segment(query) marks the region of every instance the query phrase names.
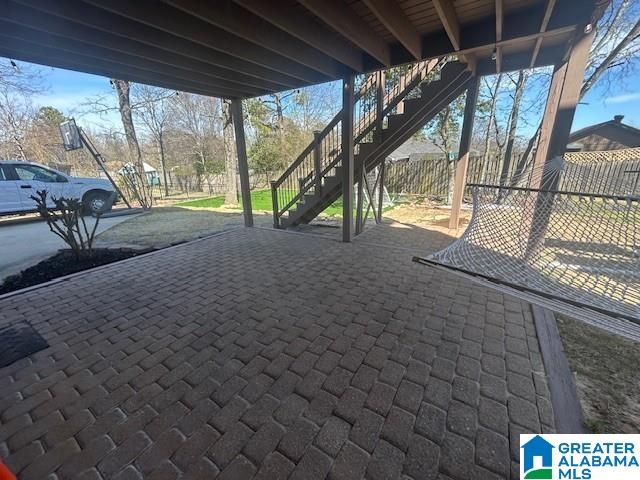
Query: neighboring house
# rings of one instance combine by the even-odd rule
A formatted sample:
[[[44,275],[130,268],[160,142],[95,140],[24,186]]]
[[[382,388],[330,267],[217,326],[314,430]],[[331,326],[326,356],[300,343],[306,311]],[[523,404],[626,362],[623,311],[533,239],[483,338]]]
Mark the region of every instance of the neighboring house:
[[[160,180],[154,167],[143,161],[143,166],[146,174],[149,185],[160,185]],[[136,166],[130,162],[124,165],[118,172],[121,175],[136,171]]]
[[[440,156],[444,157],[444,154],[440,148],[432,142],[426,139],[411,138],[386,157],[387,159],[393,162],[399,161],[416,160],[428,156]]]
[[[567,151],[572,152],[582,152],[616,150],[640,147],[640,129],[633,127],[622,122],[624,117],[621,115],[616,115],[613,120],[589,126],[574,132],[570,135],[567,147]]]

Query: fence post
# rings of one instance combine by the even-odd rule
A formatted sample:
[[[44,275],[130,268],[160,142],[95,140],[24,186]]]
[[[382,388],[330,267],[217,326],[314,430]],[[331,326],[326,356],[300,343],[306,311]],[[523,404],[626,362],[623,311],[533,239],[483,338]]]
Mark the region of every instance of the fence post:
[[[320,149],[321,145],[320,135],[321,131],[313,131],[314,139],[314,166],[315,186],[314,190],[316,196],[320,196],[322,188],[321,167],[321,153]]]
[[[270,181],[271,188],[272,202],[273,213],[274,229],[280,229],[279,220],[279,212],[277,190],[276,181]]]

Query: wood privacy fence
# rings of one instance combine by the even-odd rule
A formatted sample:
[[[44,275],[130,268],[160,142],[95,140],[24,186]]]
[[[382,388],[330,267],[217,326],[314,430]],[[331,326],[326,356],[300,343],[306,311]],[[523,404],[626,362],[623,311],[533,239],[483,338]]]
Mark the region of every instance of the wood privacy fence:
[[[454,174],[454,161],[442,156],[433,155],[405,161],[387,162],[385,178],[385,185],[389,193],[394,196],[403,195],[423,195],[429,197],[446,197]],[[485,160],[480,156],[471,156],[466,181],[470,183],[480,183],[497,181],[501,175],[502,159],[498,158],[489,158]],[[513,171],[519,159],[515,157],[509,171]]]
[[[596,193],[616,192],[636,195],[640,193],[640,147],[620,150],[595,152],[578,152],[565,154],[566,165],[560,186],[562,190]],[[391,162],[387,159],[385,185],[391,196],[408,195],[420,195],[443,198],[447,196],[453,173],[454,163],[442,155],[434,155],[415,159]],[[502,173],[502,158],[496,156],[485,159],[480,156],[471,156],[465,183],[476,183],[499,184]],[[506,177],[511,179],[520,163],[520,158],[516,155],[511,162]],[[526,165],[523,174],[528,175],[530,165]]]

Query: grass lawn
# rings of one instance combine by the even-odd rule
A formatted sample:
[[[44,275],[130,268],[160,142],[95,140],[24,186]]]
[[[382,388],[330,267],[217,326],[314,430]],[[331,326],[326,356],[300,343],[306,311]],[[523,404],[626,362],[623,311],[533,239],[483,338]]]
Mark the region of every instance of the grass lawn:
[[[594,433],[637,433],[640,428],[640,363],[640,347],[637,343],[603,331],[567,317],[557,316],[557,322],[571,369],[574,373],[587,427]]]
[[[251,193],[252,210],[272,212],[272,199],[270,190],[254,190]],[[197,208],[219,208],[223,206],[224,202],[224,195],[212,197],[179,203],[175,206]],[[338,199],[322,213],[327,216],[341,216],[342,212],[342,200]],[[237,208],[241,210],[242,206],[241,201]]]

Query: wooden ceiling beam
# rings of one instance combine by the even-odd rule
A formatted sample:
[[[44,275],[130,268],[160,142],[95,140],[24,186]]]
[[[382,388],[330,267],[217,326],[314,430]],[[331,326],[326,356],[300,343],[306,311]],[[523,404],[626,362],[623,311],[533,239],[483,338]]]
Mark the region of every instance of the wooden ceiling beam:
[[[553,65],[562,60],[566,52],[566,45],[556,45],[551,47],[545,47],[541,48],[535,64],[531,67],[530,64],[530,52],[524,52],[513,54],[503,55],[502,72],[510,72],[525,69]],[[495,74],[495,61],[488,56],[478,61],[476,69],[477,75],[491,75]]]
[[[5,56],[17,60],[86,73],[94,74],[108,78],[116,78],[133,82],[155,86],[172,90],[183,91],[208,96],[225,98],[240,97],[239,92],[220,89],[204,89],[200,86],[189,83],[176,82],[174,78],[158,75],[149,76],[132,72],[129,68],[120,70],[114,65],[110,65],[90,59],[78,61],[79,57],[71,57],[67,54],[61,55],[50,55],[51,52],[39,50],[35,51],[29,48],[21,47],[17,49],[5,48],[4,43],[0,43],[0,56]]]
[[[362,52],[349,42],[324,27],[319,23],[298,14],[292,9],[282,7],[281,0],[234,0],[237,4],[282,30],[328,55],[357,72],[363,72],[363,63]]]
[[[366,23],[342,0],[297,0],[304,6],[325,23],[340,34],[369,54],[384,66],[391,66],[391,58],[389,45],[371,30],[370,26]]]
[[[262,67],[291,76],[305,82],[316,83],[328,80],[328,77],[283,56],[209,24],[197,18],[155,0],[108,0],[81,0],[105,12],[109,12],[119,17],[128,19],[139,25],[145,25],[149,27],[202,46],[213,51],[221,52]]]
[[[340,78],[350,73],[344,66],[328,55],[269,23],[264,21],[259,17],[240,7],[229,0],[214,0],[206,2],[199,0],[162,0],[167,4],[190,15],[250,42],[257,46],[262,47],[332,78]]]
[[[411,54],[418,60],[422,58],[422,48],[420,36],[415,27],[404,13],[396,0],[362,0],[378,19]]]
[[[235,57],[174,36],[170,36],[158,30],[77,1],[71,0],[0,0],[1,9],[4,17],[5,7],[14,7],[18,3],[90,28],[121,37],[126,40],[134,40],[148,47],[158,48],[183,56],[221,67],[260,79],[263,79],[277,83],[284,87],[297,88],[310,82],[302,82],[296,78],[255,64]],[[72,29],[69,33],[70,37],[76,34],[76,29]],[[24,24],[28,26],[32,23],[28,20]],[[91,40],[82,35],[80,39]],[[125,40],[125,44],[131,43]]]
[[[575,30],[577,23],[590,21],[592,10],[584,7],[586,0],[565,0],[557,3],[545,32],[540,33],[540,19],[544,16],[545,4],[536,4],[518,11],[503,13],[502,41],[496,43],[496,25],[494,16],[469,24],[460,27],[460,49],[457,53],[461,55],[467,55],[473,53],[483,57],[495,47],[499,46],[504,48],[535,40],[539,37],[546,38],[554,36],[569,34]],[[422,51],[423,59],[435,58],[455,53],[447,32],[443,30],[422,36]],[[391,58],[393,66],[415,60],[402,45],[398,43],[391,45]],[[367,61],[365,65],[365,71],[375,70],[380,67],[374,62]]]
[[[459,51],[461,46],[460,39],[460,25],[452,1],[448,0],[431,0],[435,9],[454,50]]]
[[[540,33],[544,33],[547,29],[554,8],[557,0],[547,0],[546,6],[543,18],[541,24],[540,29]],[[535,63],[541,47],[543,39],[543,37],[537,37],[533,52],[531,57],[530,68],[532,68]]]
[[[245,87],[249,90],[254,89],[272,91],[282,90],[283,85],[278,83],[248,75],[212,64],[147,45],[83,25],[28,7],[14,4],[5,0],[0,0],[0,8],[3,12],[2,19],[13,24],[18,28],[26,25],[35,32],[53,35],[58,38],[68,40],[83,45],[89,45],[110,50],[116,53],[124,52],[144,62],[146,60],[170,67],[180,68],[195,75],[206,75],[215,80],[229,81]]]
[[[33,50],[51,48],[55,49],[72,57],[78,55],[89,57],[119,65],[122,70],[129,67],[147,71],[152,74],[170,75],[176,78],[178,82],[184,81],[200,85],[204,88],[220,88],[232,91],[241,92],[246,95],[256,95],[261,93],[265,90],[220,79],[145,59],[124,53],[76,41],[13,24],[0,19],[0,33],[4,38],[6,48],[17,48],[21,45],[31,45]]]

